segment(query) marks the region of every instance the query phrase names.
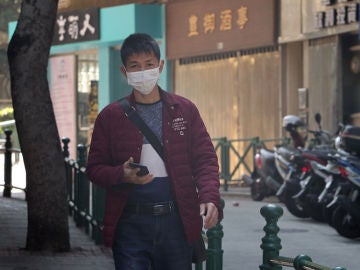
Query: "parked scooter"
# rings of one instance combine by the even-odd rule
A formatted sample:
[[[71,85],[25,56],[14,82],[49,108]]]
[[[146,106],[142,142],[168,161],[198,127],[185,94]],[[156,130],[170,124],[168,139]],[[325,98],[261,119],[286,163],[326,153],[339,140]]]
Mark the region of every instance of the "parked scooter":
[[[305,149],[301,147],[294,149],[286,147],[280,147],[275,150],[275,161],[276,167],[281,175],[283,176],[284,182],[276,195],[283,197],[283,201],[290,213],[291,213],[295,216],[303,218],[310,216],[317,220],[322,220],[321,209],[313,202],[319,194],[313,192],[321,189],[323,185],[323,181],[320,176],[316,175],[312,172],[312,167],[310,161],[322,162],[324,166],[326,163],[326,156],[330,150],[328,149],[333,149],[331,135],[326,131],[322,130],[321,125],[321,116],[317,113],[315,116],[315,120],[318,125],[318,131],[308,130],[308,132],[314,136],[310,145]],[[284,116],[284,127],[289,130],[292,129],[291,125],[287,125]]]
[[[348,238],[356,238],[360,237],[360,127],[346,126],[341,136],[342,141],[341,145],[346,152],[342,152],[342,155],[338,155],[338,161],[344,169],[343,174],[349,180],[341,186],[341,190],[335,194],[331,204],[335,206],[332,216],[332,220],[331,224],[337,231],[341,235]]]
[[[295,216],[303,218],[306,217],[311,217],[318,221],[323,221],[322,208],[320,204],[318,204],[318,198],[321,192],[325,187],[325,182],[322,175],[320,175],[314,172],[314,164],[318,164],[320,166],[326,166],[327,162],[327,152],[323,150],[319,151],[311,150],[302,150],[294,159],[295,166],[298,168],[298,173],[292,175],[292,177],[286,180],[284,190],[285,198],[284,203],[289,211],[291,213]]]
[[[274,162],[279,163],[277,167],[284,170],[281,175],[286,175],[284,190],[280,189],[278,193],[282,190],[283,194],[284,202],[290,212],[299,217],[304,217],[309,216],[318,221],[326,221],[337,230],[340,235],[349,238],[356,238],[360,237],[360,127],[354,127],[348,126],[344,128],[340,124],[339,129],[336,133],[341,135],[334,140],[336,149],[332,147],[331,139],[327,145],[323,143],[319,147],[315,146],[310,150],[301,148],[293,151],[277,151],[278,159]],[[340,147],[339,138],[342,138],[342,148]]]
[[[333,208],[330,225],[335,228],[340,235],[349,238],[355,238],[360,237],[360,159],[356,157],[340,157],[339,161],[345,169],[344,174],[348,180],[340,185],[338,191],[334,194],[332,202],[327,207]]]
[[[275,151],[268,149],[263,145],[257,149],[254,159],[255,166],[251,176],[243,176],[244,181],[250,186],[252,199],[256,201],[260,201],[267,197],[275,195],[283,183],[283,178],[277,169],[275,163]],[[303,122],[299,117],[291,115],[286,115],[283,119],[285,130],[289,132],[292,138],[293,142],[293,149],[304,146],[304,133],[303,131],[305,126]],[[276,146],[277,149],[281,146]],[[282,200],[281,196],[278,197]]]
[[[311,176],[308,182],[302,186],[302,194],[301,199],[304,205],[304,209],[315,221],[327,222],[331,225],[333,207],[327,207],[327,206],[333,198],[333,194],[335,193],[337,188],[342,182],[346,181],[342,176],[341,167],[333,156],[334,154],[334,150],[330,150],[309,161],[311,168]],[[298,197],[295,195],[294,197],[300,198]]]

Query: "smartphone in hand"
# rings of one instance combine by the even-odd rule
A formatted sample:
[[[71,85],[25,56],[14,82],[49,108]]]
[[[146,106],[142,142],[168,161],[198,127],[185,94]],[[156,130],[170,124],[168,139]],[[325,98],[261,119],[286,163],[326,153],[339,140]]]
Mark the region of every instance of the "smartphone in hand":
[[[137,176],[143,176],[149,174],[148,168],[145,166],[138,163],[130,162],[129,161],[129,165],[132,169],[139,168],[140,168],[140,171],[137,172]]]

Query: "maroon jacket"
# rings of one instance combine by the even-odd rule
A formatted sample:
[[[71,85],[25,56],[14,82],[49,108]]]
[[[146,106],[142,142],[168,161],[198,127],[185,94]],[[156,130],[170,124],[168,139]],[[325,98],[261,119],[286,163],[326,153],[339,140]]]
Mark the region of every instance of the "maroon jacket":
[[[164,104],[163,109],[163,139],[165,164],[170,180],[172,189],[181,217],[185,233],[189,243],[195,242],[199,238],[202,227],[202,219],[199,215],[200,209],[198,204],[212,202],[219,208],[219,218],[223,217],[220,207],[218,159],[209,135],[196,107],[193,103],[182,97],[160,90],[161,97]],[[110,104],[101,111],[96,120],[92,137],[88,159],[87,173],[90,181],[106,189],[106,201],[104,221],[104,241],[106,246],[112,246],[115,228],[133,186],[123,182],[123,163],[132,156],[135,162],[139,163],[143,140],[143,135],[139,130],[125,115],[117,101]],[[133,94],[127,97],[133,105],[134,101]]]

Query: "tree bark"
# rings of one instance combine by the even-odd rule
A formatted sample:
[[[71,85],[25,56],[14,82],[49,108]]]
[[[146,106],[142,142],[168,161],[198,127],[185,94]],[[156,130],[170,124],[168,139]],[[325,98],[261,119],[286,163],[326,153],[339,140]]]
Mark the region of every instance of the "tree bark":
[[[60,140],[57,128],[47,80],[47,67],[56,16],[58,0],[23,0],[21,7],[21,12],[15,32],[8,46],[8,57],[11,79],[11,92],[15,119],[26,170],[27,180],[28,224],[26,250],[66,251],[70,250],[68,219],[68,212],[65,169]]]

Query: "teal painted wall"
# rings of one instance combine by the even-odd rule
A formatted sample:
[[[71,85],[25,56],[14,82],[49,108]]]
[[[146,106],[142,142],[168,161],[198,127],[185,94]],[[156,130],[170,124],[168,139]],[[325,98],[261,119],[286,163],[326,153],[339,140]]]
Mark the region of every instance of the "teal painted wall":
[[[135,21],[135,26],[136,32],[142,32],[150,34],[153,38],[158,39],[162,39],[165,33],[164,28],[164,24],[161,22],[165,19],[165,15],[163,6],[157,5],[136,5],[135,10],[135,17],[140,19]]]
[[[165,5],[136,5],[136,18],[143,18],[140,20],[136,20],[136,32],[144,32],[149,34],[156,39],[159,45],[161,53],[161,58],[165,60],[165,63],[159,82],[159,84],[164,90],[171,91],[171,86],[170,82],[171,74],[170,62],[165,59],[166,55],[166,44],[165,39],[166,35],[165,22]],[[156,25],[156,27],[152,26]]]

